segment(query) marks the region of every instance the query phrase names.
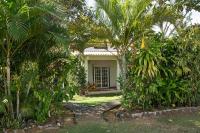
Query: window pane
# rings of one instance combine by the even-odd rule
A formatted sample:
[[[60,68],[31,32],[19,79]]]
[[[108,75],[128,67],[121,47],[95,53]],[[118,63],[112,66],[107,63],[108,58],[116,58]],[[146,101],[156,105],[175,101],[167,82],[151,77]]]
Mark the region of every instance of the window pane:
[[[94,78],[96,87],[101,87],[106,88],[104,87],[109,87],[109,68],[107,67],[94,67]]]
[[[101,87],[101,68],[99,67],[95,67],[95,83],[96,87]]]
[[[102,87],[108,87],[108,68],[106,67],[102,67]]]

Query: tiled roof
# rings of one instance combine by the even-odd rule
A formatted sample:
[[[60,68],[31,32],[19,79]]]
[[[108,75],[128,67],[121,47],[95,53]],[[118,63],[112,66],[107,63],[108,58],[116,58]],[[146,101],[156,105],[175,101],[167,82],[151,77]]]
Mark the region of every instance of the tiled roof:
[[[88,47],[90,48],[86,48],[84,51],[84,55],[107,55],[112,56],[113,55],[117,55],[117,50],[113,48],[110,47],[106,48],[102,48]]]

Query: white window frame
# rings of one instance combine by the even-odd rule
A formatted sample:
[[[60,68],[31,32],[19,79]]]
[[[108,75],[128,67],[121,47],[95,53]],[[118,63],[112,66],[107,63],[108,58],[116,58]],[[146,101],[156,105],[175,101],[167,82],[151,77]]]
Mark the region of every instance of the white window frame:
[[[93,70],[94,69],[94,71],[93,71],[94,79],[94,83],[96,83],[96,70],[95,69],[98,68],[100,69],[100,77],[101,81],[100,86],[101,87],[97,86],[99,88],[109,88],[110,84],[110,68],[108,67],[104,67],[94,66]],[[103,71],[103,68],[106,68],[107,72],[107,86],[103,86],[103,73],[102,75]]]

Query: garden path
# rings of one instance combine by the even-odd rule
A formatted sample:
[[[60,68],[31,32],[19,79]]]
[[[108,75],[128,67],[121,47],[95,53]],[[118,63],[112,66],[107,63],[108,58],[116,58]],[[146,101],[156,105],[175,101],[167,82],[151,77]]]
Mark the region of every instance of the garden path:
[[[66,109],[69,109],[74,112],[76,119],[95,118],[100,119],[98,118],[103,118],[103,113],[107,111],[120,106],[121,104],[122,103],[118,100],[114,100],[114,101],[109,102],[99,105],[87,105],[76,103],[67,103],[65,106]]]

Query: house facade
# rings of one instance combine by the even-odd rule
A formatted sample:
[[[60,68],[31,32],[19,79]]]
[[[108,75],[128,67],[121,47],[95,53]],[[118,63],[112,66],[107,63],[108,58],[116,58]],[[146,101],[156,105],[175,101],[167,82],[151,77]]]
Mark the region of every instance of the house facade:
[[[94,47],[89,47],[84,50],[84,60],[83,64],[85,68],[86,74],[86,80],[89,85],[91,85],[95,86],[96,89],[101,90],[111,91],[112,90],[119,90],[120,88],[120,86],[118,82],[117,83],[118,78],[120,75],[120,69],[117,57],[117,50],[113,48],[109,47],[104,48]]]

